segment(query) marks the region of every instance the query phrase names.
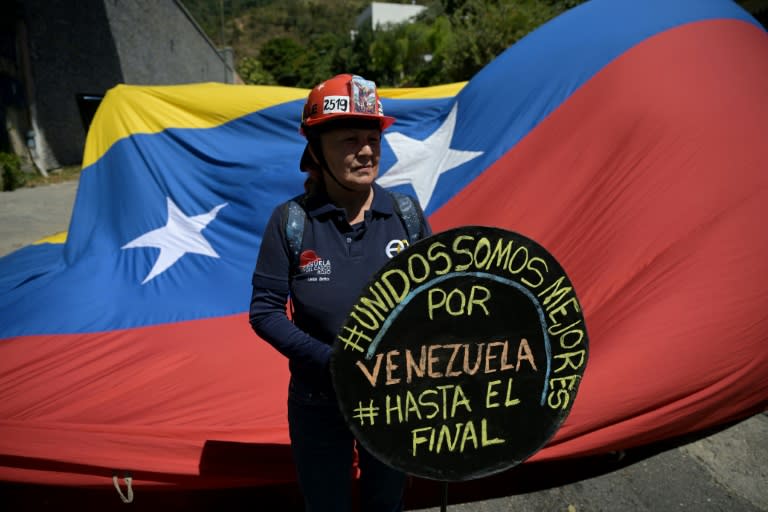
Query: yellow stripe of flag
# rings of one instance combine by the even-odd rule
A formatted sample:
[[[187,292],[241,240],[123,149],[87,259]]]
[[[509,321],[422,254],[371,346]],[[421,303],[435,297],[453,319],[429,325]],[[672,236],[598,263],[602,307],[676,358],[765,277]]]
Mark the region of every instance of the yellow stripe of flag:
[[[109,90],[95,115],[87,138],[82,165],[83,169],[97,161],[112,145],[123,138],[136,134],[152,134],[171,128],[212,128],[259,110],[292,101],[305,99],[309,93],[307,89],[273,86],[250,86],[213,83],[164,86],[143,86],[119,85]],[[466,82],[421,88],[380,89],[381,97],[401,99],[431,99],[455,96]],[[130,108],[130,104],[141,104],[140,108]]]

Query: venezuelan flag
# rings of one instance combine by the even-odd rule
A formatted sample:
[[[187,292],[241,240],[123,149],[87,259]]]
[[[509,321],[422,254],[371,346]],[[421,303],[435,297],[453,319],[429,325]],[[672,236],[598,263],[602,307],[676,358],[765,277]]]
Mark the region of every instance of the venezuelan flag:
[[[728,0],[595,0],[563,14],[513,46],[466,83],[423,89],[383,91],[385,112],[399,120],[384,136],[380,184],[418,197],[436,232],[460,225],[488,225],[516,231],[541,243],[561,262],[578,291],[590,333],[590,362],[570,417],[551,443],[535,456],[540,460],[585,455],[632,447],[718,425],[764,409],[768,395],[768,233],[762,224],[768,202],[768,144],[768,34],[750,16]],[[297,129],[306,89],[198,84],[161,87],[118,86],[108,92],[92,123],[85,150],[83,169],[66,243],[30,246],[0,259],[0,480],[75,485],[110,484],[113,473],[131,472],[137,482],[193,487],[248,485],[293,481],[285,413],[287,362],[251,332],[247,318],[251,276],[266,220],[274,207],[303,189],[298,161],[304,142]]]

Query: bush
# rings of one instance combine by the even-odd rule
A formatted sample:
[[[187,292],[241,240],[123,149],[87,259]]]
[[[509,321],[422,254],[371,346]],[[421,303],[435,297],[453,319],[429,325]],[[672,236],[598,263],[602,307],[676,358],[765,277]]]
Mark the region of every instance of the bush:
[[[21,169],[21,161],[20,157],[12,153],[0,152],[0,167],[2,167],[2,187],[3,191],[11,191],[25,185],[26,179],[25,175]]]

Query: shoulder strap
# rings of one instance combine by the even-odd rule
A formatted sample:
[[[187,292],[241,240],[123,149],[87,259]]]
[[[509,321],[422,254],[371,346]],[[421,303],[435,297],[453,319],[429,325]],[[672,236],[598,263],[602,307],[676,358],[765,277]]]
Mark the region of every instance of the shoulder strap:
[[[422,236],[422,227],[424,222],[419,209],[412,197],[398,192],[388,191],[393,199],[396,213],[400,218],[405,226],[409,244],[416,243]]]
[[[305,198],[305,194],[294,198],[284,204],[283,218],[285,223],[284,229],[288,246],[291,265],[291,273],[298,266],[299,258],[304,232],[304,228],[306,217],[306,213],[304,208]]]
[[[302,195],[294,198],[283,205],[284,210],[283,217],[285,224],[284,229],[288,246],[291,265],[291,272],[298,267],[306,217],[306,212],[304,208],[306,196]],[[409,244],[415,243],[422,237],[424,221],[419,208],[412,197],[401,193],[388,191],[393,200],[395,211],[405,227]]]

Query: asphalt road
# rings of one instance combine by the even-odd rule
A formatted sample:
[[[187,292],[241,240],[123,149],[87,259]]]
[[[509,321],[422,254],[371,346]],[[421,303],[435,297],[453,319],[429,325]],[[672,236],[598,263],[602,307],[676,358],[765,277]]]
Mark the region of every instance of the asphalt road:
[[[71,181],[32,188],[23,188],[8,192],[0,192],[0,257],[24,246],[51,235],[68,230],[68,228],[77,188],[77,181]]]
[[[768,413],[762,413],[715,432],[701,433],[698,437],[630,450],[624,454],[540,464],[525,464],[500,474],[477,481],[448,484],[448,510],[454,512],[533,512],[552,511],[575,512],[662,512],[671,511],[768,512]],[[130,505],[121,504],[114,490],[92,490],[0,484],[0,510],[129,510],[243,510],[288,512],[302,509],[294,486],[265,489],[245,489],[221,491],[165,492],[137,492],[136,501]],[[0,257],[39,239],[67,230],[77,187],[76,181],[0,193]],[[413,479],[406,493],[406,510],[436,512],[441,509],[442,486],[434,482]]]
[[[480,490],[463,497],[461,485],[454,492],[449,485],[449,511],[457,512],[539,512],[543,511],[594,512],[631,511],[636,512],[689,511],[755,512],[768,510],[768,415],[761,414],[706,437],[677,446],[661,445],[628,451],[620,461],[609,457],[545,464],[530,473],[517,488],[513,475],[517,469],[524,475],[525,464],[497,477],[491,477],[490,482],[473,484]],[[411,510],[439,511],[439,500],[435,506]],[[493,491],[503,496],[487,498]],[[457,494],[455,502],[450,499],[453,494]]]

